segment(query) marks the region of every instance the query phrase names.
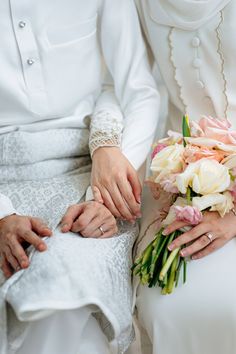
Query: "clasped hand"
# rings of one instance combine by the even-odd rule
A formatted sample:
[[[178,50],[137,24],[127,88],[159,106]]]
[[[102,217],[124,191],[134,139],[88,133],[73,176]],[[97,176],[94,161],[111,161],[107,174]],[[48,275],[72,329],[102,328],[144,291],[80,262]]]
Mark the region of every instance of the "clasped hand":
[[[0,248],[1,268],[6,278],[9,278],[14,272],[28,268],[30,264],[28,254],[27,256],[26,248],[31,245],[39,252],[43,252],[47,250],[47,246],[42,237],[48,237],[52,236],[52,231],[42,220],[32,217],[15,215],[11,215],[0,220]],[[103,205],[94,201],[90,201],[70,206],[61,221],[61,230],[64,234],[69,231],[76,233],[80,233],[83,237],[106,238],[113,236],[117,231],[117,226],[115,218],[107,208]]]

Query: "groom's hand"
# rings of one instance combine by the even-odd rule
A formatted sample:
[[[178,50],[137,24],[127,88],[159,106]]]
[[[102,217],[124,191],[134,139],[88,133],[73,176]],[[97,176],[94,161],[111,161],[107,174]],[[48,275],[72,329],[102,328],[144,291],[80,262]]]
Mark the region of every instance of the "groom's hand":
[[[29,265],[29,260],[27,255],[24,249],[24,243],[34,246],[37,250],[41,252],[45,251],[47,247],[45,243],[40,237],[52,236],[52,232],[47,226],[44,222],[37,218],[25,216],[12,215],[4,218],[0,220],[0,247],[1,263],[1,267],[6,277],[10,277],[13,273],[13,271],[17,271],[21,269],[27,268]]]
[[[137,218],[141,216],[140,208],[141,198],[141,185],[136,171],[126,158],[122,153],[118,147],[101,147],[94,152],[93,157],[91,180],[91,185],[93,189],[96,201],[101,201],[102,198],[105,205],[112,213],[115,217],[124,219],[132,222]],[[101,193],[101,198],[96,199],[97,191]]]

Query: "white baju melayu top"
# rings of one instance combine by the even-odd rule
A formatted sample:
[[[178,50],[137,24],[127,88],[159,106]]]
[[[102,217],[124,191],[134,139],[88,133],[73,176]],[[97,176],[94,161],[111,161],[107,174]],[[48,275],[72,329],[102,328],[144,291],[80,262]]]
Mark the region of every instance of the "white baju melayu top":
[[[165,127],[180,131],[182,115],[188,112],[190,119],[198,120],[203,115],[211,115],[218,118],[227,117],[235,129],[236,125],[236,73],[235,66],[236,48],[235,44],[236,16],[236,1],[228,0],[137,0],[142,25],[168,94],[169,100],[169,108]],[[196,354],[200,353],[229,354],[235,353],[236,349],[235,333],[236,329],[236,308],[235,304],[236,284],[232,271],[236,266],[236,243],[235,239],[216,252],[201,260],[189,263],[187,284],[178,287],[171,296],[161,296],[159,287],[151,289],[140,286],[138,291],[137,304],[140,320],[147,331],[153,345],[147,345],[143,353],[166,354],[172,353],[179,354]],[[156,218],[157,209],[161,207],[161,202],[152,203],[151,197],[147,197],[147,201],[144,205],[143,228],[141,236],[149,223]],[[138,253],[153,237],[156,225],[154,224],[138,246]]]
[[[89,117],[95,110],[92,128],[91,144],[99,145],[97,131],[101,130],[106,137],[105,142],[116,145],[120,143],[123,115],[127,121],[122,143],[124,152],[136,168],[140,167],[146,156],[152,138],[158,110],[158,98],[154,82],[149,72],[145,49],[142,41],[137,19],[132,1],[99,1],[89,0],[85,2],[81,0],[59,1],[34,1],[24,0],[19,3],[14,0],[0,3],[0,65],[0,134],[12,132],[40,132],[52,129],[87,129],[89,125]],[[115,82],[115,93],[121,106],[122,114],[117,108],[117,103],[111,88],[106,85],[101,95],[101,86],[104,65],[102,55],[107,67]],[[13,207],[9,199],[0,194],[0,218],[12,212]],[[138,136],[132,137],[134,131],[139,131]],[[145,123],[145,130],[139,129]],[[113,125],[112,116],[117,121]],[[4,155],[4,141],[2,147]]]

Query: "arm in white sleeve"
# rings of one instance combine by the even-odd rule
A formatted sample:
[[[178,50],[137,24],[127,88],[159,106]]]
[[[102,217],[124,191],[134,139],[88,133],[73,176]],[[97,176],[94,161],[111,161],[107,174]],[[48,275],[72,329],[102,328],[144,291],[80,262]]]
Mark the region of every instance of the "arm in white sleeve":
[[[103,54],[108,69],[114,82],[114,91],[112,87],[112,82],[106,82],[103,92],[98,100],[92,120],[99,122],[99,113],[109,111],[106,121],[114,119],[119,122],[122,132],[122,114],[124,117],[123,121],[124,127],[122,141],[122,151],[137,170],[145,160],[150,148],[158,121],[159,103],[159,97],[154,80],[151,74],[146,51],[142,36],[138,18],[135,6],[132,0],[101,0],[100,27],[100,35]]]
[[[14,214],[16,214],[16,210],[15,210],[11,201],[8,197],[0,193],[0,220],[5,217]]]

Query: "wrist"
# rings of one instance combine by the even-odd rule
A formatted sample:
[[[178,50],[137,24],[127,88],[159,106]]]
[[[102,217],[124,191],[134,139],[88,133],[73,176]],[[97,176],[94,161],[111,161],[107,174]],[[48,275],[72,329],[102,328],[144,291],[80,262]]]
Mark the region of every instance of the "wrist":
[[[121,152],[120,147],[116,146],[100,146],[102,147],[98,147],[93,153],[92,158],[93,160],[98,154],[99,156],[99,154],[104,152],[105,153],[117,152]]]

